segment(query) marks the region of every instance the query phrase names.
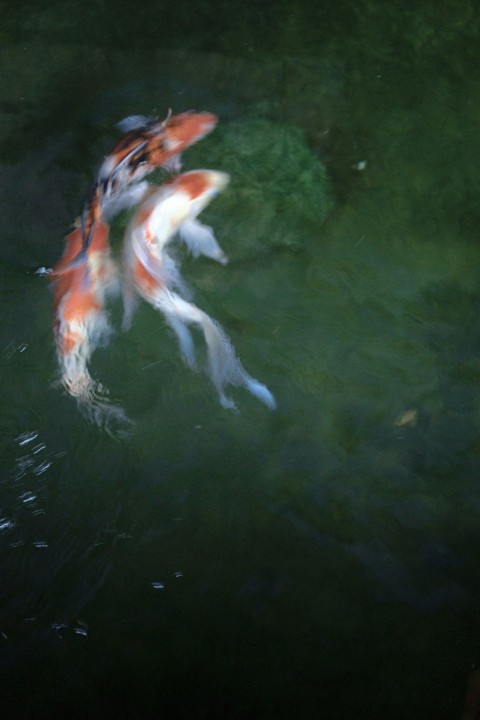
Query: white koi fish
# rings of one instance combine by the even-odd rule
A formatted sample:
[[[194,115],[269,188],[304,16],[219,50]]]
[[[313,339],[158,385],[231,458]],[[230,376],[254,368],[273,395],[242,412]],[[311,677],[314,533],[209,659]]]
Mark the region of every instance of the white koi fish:
[[[200,223],[196,217],[217,193],[224,189],[229,181],[228,174],[209,170],[197,170],[183,174],[153,190],[137,212],[126,231],[124,244],[125,280],[125,328],[129,325],[136,293],[161,312],[178,337],[182,354],[191,369],[196,369],[193,340],[188,328],[190,324],[197,325],[203,332],[207,347],[208,361],[208,373],[218,392],[221,404],[226,408],[236,409],[233,400],[225,395],[226,385],[243,386],[271,409],[275,408],[275,399],[266,386],[250,376],[237,358],[232,344],[218,323],[195,305],[181,297],[183,283],[178,270],[166,251],[166,247],[178,233],[195,257],[204,255],[226,265],[228,259],[218,244],[211,228]]]

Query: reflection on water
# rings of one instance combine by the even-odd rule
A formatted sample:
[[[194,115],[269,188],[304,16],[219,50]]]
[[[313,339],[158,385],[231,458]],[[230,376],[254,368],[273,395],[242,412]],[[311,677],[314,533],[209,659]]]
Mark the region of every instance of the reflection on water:
[[[183,12],[165,4],[168,17],[179,21],[169,38],[126,52],[123,7],[108,26],[106,47],[73,41],[86,17],[7,13],[0,94],[2,207],[0,365],[2,383],[0,505],[0,658],[5,702],[15,702],[19,717],[51,716],[92,717],[252,718],[317,717],[461,718],[469,668],[478,661],[478,453],[480,341],[478,266],[478,70],[470,55],[479,31],[469,0],[440,8],[430,2],[397,10],[366,0],[344,11],[323,6],[309,14],[306,3],[287,4],[272,18],[259,20],[253,6],[234,14],[236,33],[216,2],[198,4],[194,37]],[[149,306],[140,307],[130,332],[120,333],[121,302],[111,302],[113,333],[109,347],[96,350],[91,372],[108,382],[112,395],[137,422],[129,441],[116,441],[84,421],[56,385],[48,282],[34,270],[54,265],[97,162],[116,139],[114,123],[130,113],[165,115],[167,108],[209,110],[222,118],[216,131],[185,155],[185,168],[214,167],[233,175],[230,187],[203,213],[230,260],[228,268],[182,255],[182,270],[198,305],[223,325],[244,363],[274,392],[278,406],[272,414],[244,392],[236,416],[220,407],[214,392],[172,352],[172,337]],[[124,213],[112,227],[112,248],[117,256],[129,215]],[[105,29],[109,2],[98,5],[97,30]],[[130,37],[141,31],[136,18]]]

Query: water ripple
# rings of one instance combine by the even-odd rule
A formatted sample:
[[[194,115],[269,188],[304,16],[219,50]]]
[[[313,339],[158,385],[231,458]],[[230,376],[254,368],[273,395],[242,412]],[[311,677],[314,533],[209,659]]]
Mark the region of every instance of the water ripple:
[[[17,443],[21,446],[23,446],[29,443],[38,437],[38,432],[34,431],[26,431],[22,433],[15,439]]]

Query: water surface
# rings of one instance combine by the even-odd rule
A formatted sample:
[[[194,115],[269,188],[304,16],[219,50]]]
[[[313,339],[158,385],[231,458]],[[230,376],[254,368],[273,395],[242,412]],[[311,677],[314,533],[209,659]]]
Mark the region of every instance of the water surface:
[[[382,2],[309,11],[309,3],[281,4],[276,14],[245,5],[228,18],[216,2],[197,4],[194,15],[166,3],[162,26],[157,6],[131,20],[126,6],[101,3],[87,15],[30,8],[20,17],[8,11],[2,48],[0,201],[2,206],[0,363],[2,379],[0,521],[1,565],[1,656],[5,704],[15,703],[17,717],[80,717],[264,719],[333,717],[461,718],[468,673],[479,657],[478,594],[479,357],[478,70],[471,51],[479,28],[474,6],[466,1],[437,10],[433,4],[385,10]],[[97,164],[118,136],[113,124],[130,113],[164,115],[170,107],[176,112],[194,108],[219,114],[219,129],[184,155],[184,168],[211,167],[232,173],[231,187],[203,213],[231,260],[226,268],[182,255],[183,272],[197,303],[225,327],[248,371],[270,387],[279,407],[271,413],[241,389],[234,394],[240,413],[224,411],[206,377],[189,372],[160,316],[143,304],[127,334],[120,331],[121,301],[110,304],[115,333],[108,346],[95,352],[91,370],[136,423],[130,439],[114,438],[84,420],[56,383],[49,285],[34,270],[54,264]],[[122,215],[112,227],[112,245],[118,253],[127,217]]]

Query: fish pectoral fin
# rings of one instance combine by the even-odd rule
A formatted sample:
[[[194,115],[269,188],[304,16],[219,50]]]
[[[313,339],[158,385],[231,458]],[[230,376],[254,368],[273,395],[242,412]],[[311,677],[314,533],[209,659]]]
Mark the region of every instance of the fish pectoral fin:
[[[216,239],[212,228],[201,223],[195,219],[187,219],[182,222],[179,227],[179,232],[180,236],[186,244],[194,257],[197,257],[202,254],[224,265],[228,263],[228,258],[219,245]]]
[[[123,132],[126,133],[132,130],[147,127],[153,123],[151,122],[155,122],[155,118],[151,116],[136,115],[132,115],[125,118],[116,123],[116,127]]]
[[[149,188],[149,183],[145,181],[135,183],[121,191],[117,195],[110,198],[106,198],[103,204],[102,211],[104,220],[108,222],[121,211],[133,207],[141,202],[145,196]]]

